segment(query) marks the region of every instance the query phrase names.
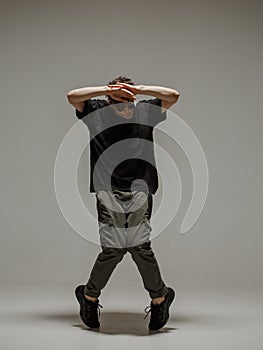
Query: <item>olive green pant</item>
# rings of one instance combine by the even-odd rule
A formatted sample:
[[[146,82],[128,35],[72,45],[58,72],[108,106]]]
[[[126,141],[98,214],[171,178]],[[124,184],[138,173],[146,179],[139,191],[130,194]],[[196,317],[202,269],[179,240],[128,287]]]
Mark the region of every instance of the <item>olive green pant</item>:
[[[150,236],[152,229],[150,225],[150,221],[152,210],[153,195],[149,192],[137,191],[103,190],[96,192],[96,205],[98,216],[100,242],[102,250],[97,257],[84,290],[84,294],[94,297],[99,297],[103,288],[104,288],[117,264],[122,260],[124,255],[129,252],[137,266],[139,272],[142,278],[143,284],[152,299],[163,296],[167,293],[167,288],[161,277],[159,266],[151,246]]]

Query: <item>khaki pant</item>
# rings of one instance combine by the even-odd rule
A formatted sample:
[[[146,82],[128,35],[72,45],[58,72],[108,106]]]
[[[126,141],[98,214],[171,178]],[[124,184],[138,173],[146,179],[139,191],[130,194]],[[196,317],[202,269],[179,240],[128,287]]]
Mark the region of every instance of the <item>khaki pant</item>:
[[[102,251],[98,255],[91,272],[90,277],[84,289],[84,293],[92,297],[98,297],[108,281],[117,264],[122,260],[127,251],[131,254],[133,260],[136,264],[143,281],[144,286],[152,299],[163,296],[167,293],[167,288],[161,277],[160,269],[151,246],[150,236],[152,229],[150,225],[150,220],[152,212],[152,207],[153,195],[150,193],[138,191],[103,190],[96,192],[96,204],[98,215],[99,232]]]

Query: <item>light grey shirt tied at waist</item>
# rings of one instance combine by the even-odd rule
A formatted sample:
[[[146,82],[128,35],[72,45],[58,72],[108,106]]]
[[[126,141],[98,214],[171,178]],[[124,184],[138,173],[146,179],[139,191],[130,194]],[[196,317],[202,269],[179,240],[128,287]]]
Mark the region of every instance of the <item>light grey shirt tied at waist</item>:
[[[125,248],[140,245],[146,242],[150,241],[150,236],[152,229],[150,223],[152,208],[152,193],[141,191],[101,190],[96,192],[96,204],[98,215],[99,232],[100,236],[100,242],[102,246],[120,248]]]

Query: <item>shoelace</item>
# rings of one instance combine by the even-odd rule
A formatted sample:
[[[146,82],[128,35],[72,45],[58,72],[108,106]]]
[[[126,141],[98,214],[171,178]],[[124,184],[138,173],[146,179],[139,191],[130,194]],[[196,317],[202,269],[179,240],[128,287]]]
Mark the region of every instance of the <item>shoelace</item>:
[[[147,306],[144,310],[145,313],[146,311],[146,315],[144,316],[144,320],[146,318],[151,311],[151,306]],[[146,309],[149,308],[149,310]]]
[[[99,317],[100,315],[100,308],[103,308],[103,306],[98,303],[98,306],[97,306],[99,313]]]
[[[162,304],[151,306],[152,305],[147,306],[144,310],[146,312],[146,316],[145,314],[144,319],[147,317],[150,311],[155,319],[160,319],[160,321],[163,317],[164,311],[163,303],[160,303]],[[149,310],[146,309],[150,308],[149,309]]]

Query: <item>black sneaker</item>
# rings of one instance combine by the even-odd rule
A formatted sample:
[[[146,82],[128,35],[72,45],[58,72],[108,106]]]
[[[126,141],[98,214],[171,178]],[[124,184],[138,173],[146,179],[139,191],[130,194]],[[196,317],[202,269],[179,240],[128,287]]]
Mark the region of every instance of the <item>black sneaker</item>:
[[[99,304],[99,300],[98,299],[94,302],[90,300],[87,299],[84,295],[84,285],[80,285],[76,287],[75,291],[75,295],[80,305],[80,314],[79,312],[80,317],[84,323],[86,325],[91,328],[99,328],[100,324],[98,318],[98,311],[99,309],[99,314],[100,316],[100,311],[99,307],[103,308],[103,306]]]
[[[157,330],[163,327],[167,322],[169,318],[169,308],[171,304],[175,297],[175,292],[172,288],[168,287],[167,286],[168,292],[165,296],[165,300],[160,303],[159,305],[157,304],[153,304],[151,300],[151,305],[147,307],[143,310],[146,312],[144,319],[148,316],[149,312],[151,312],[151,317],[150,321],[149,326],[148,326],[150,330]],[[148,311],[147,308],[151,308]]]

